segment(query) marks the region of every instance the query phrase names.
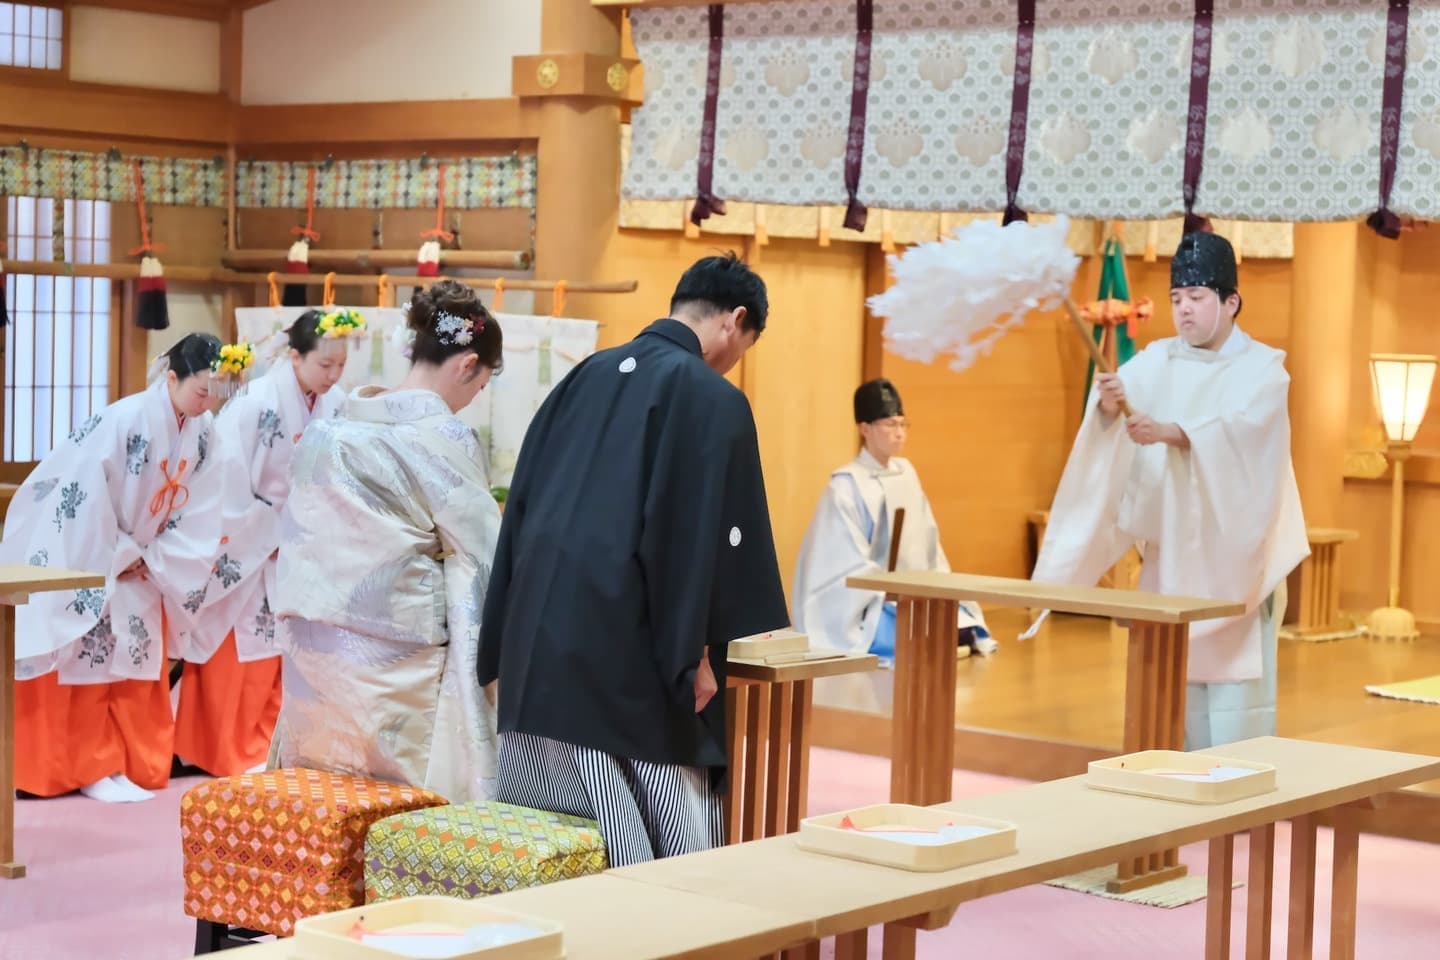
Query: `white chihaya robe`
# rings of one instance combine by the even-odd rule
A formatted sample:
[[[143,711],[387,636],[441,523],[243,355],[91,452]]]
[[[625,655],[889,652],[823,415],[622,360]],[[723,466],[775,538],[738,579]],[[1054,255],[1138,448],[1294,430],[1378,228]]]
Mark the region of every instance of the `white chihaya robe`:
[[[90,418],[36,467],[13,498],[0,547],[0,563],[27,564],[106,574],[104,588],[38,594],[16,610],[16,676],[28,680],[57,670],[62,684],[96,684],[128,679],[157,680],[163,674],[167,643],[182,647],[203,599],[220,531],[221,476],[214,462],[213,417],[207,412],[179,423],[163,377],[142,392],[125,397]],[[138,559],[145,565],[137,572],[125,573]],[[168,621],[169,639],[161,627]]]
[[[284,637],[283,704],[272,748],[271,765],[309,767],[423,786],[457,802],[493,797],[496,753],[495,710],[477,683],[478,630],[501,518],[482,467],[478,437],[434,393],[365,387],[350,395],[340,418],[313,422],[295,452],[290,495],[283,511],[274,606],[278,618],[293,618]]]
[[[1188,451],[1157,443],[1139,447],[1128,439],[1122,419],[1104,417],[1093,394],[1057,491],[1033,581],[1092,585],[1136,543],[1144,544],[1140,590],[1244,603],[1245,615],[1191,624],[1187,678],[1193,684],[1231,684],[1259,680],[1264,674],[1263,605],[1310,551],[1291,459],[1287,398],[1290,379],[1283,365],[1284,353],[1255,341],[1237,327],[1219,351],[1200,350],[1171,337],[1153,343],[1119,370],[1131,408],[1162,423],[1176,422],[1191,441]]]
[[[891,536],[898,508],[906,511],[895,569],[950,571],[930,505],[911,462],[895,456],[885,467],[863,448],[855,460],[834,472],[821,498],[800,550],[792,595],[792,622],[795,629],[810,635],[812,646],[866,653],[874,640],[885,602],[883,592],[847,588],[846,578],[883,572],[888,568]],[[985,627],[983,615],[975,604],[961,603],[958,627]]]
[[[227,403],[216,419],[219,455],[227,483],[223,538],[214,563],[215,573],[196,627],[180,657],[193,662],[206,663],[234,629],[238,661],[249,662],[279,655],[275,632],[284,628],[273,615],[280,513],[289,494],[291,461],[302,435],[312,421],[337,417],[346,397],[338,387],[316,398],[312,409],[307,403],[288,356],[284,356]]]

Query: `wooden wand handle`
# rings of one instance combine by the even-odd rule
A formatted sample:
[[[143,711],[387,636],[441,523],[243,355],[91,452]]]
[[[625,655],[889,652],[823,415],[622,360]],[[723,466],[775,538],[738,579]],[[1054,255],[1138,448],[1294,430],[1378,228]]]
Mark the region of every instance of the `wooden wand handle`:
[[[1065,308],[1086,346],[1097,369],[1105,373],[1114,373],[1115,370],[1093,339],[1092,333],[1072,301],[1067,297],[1064,301]],[[1126,418],[1133,416],[1133,412],[1126,401],[1122,400],[1120,407],[1121,411]]]

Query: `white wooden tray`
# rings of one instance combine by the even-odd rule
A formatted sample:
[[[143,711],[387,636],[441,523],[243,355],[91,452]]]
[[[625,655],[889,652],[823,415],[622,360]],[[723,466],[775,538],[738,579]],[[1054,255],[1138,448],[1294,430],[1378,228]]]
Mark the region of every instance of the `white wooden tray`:
[[[930,808],[898,804],[882,804],[803,820],[796,840],[800,847],[813,852],[919,872],[943,871],[1011,855],[1017,851],[1017,831],[1014,824]],[[952,827],[957,837],[949,840],[935,834]]]
[[[294,943],[297,956],[307,960],[519,960],[562,960],[564,955],[562,926],[549,920],[493,909],[485,901],[420,895],[303,919],[295,925]],[[522,938],[497,946],[486,946],[484,940],[466,939],[462,935],[477,928],[483,934],[519,933]]]
[[[1276,790],[1276,769],[1268,764],[1232,759],[1213,754],[1158,750],[1152,750],[1090,762],[1086,779],[1087,785],[1093,788],[1160,799],[1200,804],[1228,803]]]
[[[728,645],[727,658],[763,660],[771,656],[804,653],[809,651],[809,640],[807,635],[788,629],[782,629],[733,640]]]

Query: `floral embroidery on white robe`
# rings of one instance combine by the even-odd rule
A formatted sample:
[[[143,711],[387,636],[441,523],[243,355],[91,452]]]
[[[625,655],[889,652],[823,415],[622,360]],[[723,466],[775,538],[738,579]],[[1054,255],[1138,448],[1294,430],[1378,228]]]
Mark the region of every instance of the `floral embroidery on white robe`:
[[[214,464],[213,417],[209,412],[179,422],[163,377],[142,392],[125,397],[90,418],[38,465],[14,496],[7,518],[0,561],[106,574],[105,587],[41,594],[16,609],[16,676],[24,680],[57,671],[62,684],[95,684],[127,679],[158,680],[162,674],[168,648],[183,647],[201,603],[220,534],[221,479]],[[140,570],[127,572],[137,561],[144,561]]]
[[[340,414],[346,395],[337,387],[315,398],[313,409],[308,404],[287,354],[227,403],[216,419],[219,454],[227,483],[223,535],[198,625],[180,656],[196,663],[206,663],[234,629],[238,661],[249,662],[279,655],[275,632],[285,626],[273,614],[276,579],[276,553],[280,540],[280,514],[289,493],[291,463],[300,438],[312,421],[332,418]]]
[[[291,491],[282,514],[274,613],[291,621],[284,639],[283,704],[272,749],[271,766],[302,766],[423,786],[457,802],[489,798],[494,792],[496,741],[494,708],[478,685],[476,665],[480,619],[501,519],[483,468],[477,435],[433,393],[364,387],[350,396],[340,418],[311,423],[295,453]]]

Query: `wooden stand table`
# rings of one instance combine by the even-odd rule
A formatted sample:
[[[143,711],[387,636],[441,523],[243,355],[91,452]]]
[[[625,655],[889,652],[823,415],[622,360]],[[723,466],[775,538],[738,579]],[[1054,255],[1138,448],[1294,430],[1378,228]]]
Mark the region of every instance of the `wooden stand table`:
[[[1282,626],[1279,634],[1283,637],[1302,639],[1338,639],[1346,635],[1358,635],[1360,631],[1341,621],[1339,608],[1340,594],[1339,548],[1341,544],[1358,539],[1358,531],[1346,529],[1310,527],[1306,532],[1312,554],[1302,562],[1298,570],[1299,594],[1291,599],[1291,607],[1296,613],[1295,623]]]
[[[1195,621],[1243,614],[1243,604],[1102,588],[1043,584],[1025,580],[931,571],[911,571],[850,578],[848,587],[882,591],[897,598],[897,610],[891,789],[891,802],[930,805],[950,801],[954,766],[956,623],[957,604],[963,600],[1059,612],[1109,617],[1130,627],[1126,687],[1124,752],[1183,748],[1188,624]],[[1125,892],[1186,875],[1174,849],[1120,862],[1112,892]]]
[[[726,805],[726,843],[735,843],[794,832],[806,815],[813,683],[817,679],[876,670],[879,659],[873,655],[846,654],[834,659],[775,665],[755,660],[729,659],[727,669],[726,709],[729,782]]]
[[[1272,896],[1274,823],[1285,819],[1293,823],[1287,957],[1310,958],[1315,902],[1315,821],[1322,812],[1348,810],[1358,803],[1440,774],[1440,758],[1270,737],[1215,748],[1222,756],[1273,764],[1278,770],[1276,791],[1224,804],[1187,804],[1089,789],[1079,776],[969,798],[944,805],[944,809],[1016,824],[1019,844],[1016,854],[949,871],[918,873],[810,853],[799,848],[794,837],[780,837],[622,868],[606,875],[749,906],[779,910],[815,921],[816,938],[835,937],[837,959],[856,960],[867,957],[867,927],[885,925],[884,960],[908,960],[914,956],[915,930],[945,927],[960,904],[1159,850],[1211,840],[1210,899],[1207,905],[1206,959],[1229,958],[1229,884],[1226,857],[1234,834],[1250,834],[1252,844],[1246,957],[1270,957],[1269,913]],[[1331,956],[1354,957],[1356,836],[1348,827],[1336,830],[1331,909]],[[499,908],[514,894],[505,894],[491,902]]]
[[[15,624],[12,608],[27,603],[29,594],[104,586],[106,577],[99,575],[32,566],[0,566],[0,697],[4,698],[0,705],[0,879],[19,879],[25,875],[25,867],[16,861],[14,847],[15,649]]]

